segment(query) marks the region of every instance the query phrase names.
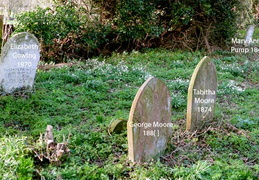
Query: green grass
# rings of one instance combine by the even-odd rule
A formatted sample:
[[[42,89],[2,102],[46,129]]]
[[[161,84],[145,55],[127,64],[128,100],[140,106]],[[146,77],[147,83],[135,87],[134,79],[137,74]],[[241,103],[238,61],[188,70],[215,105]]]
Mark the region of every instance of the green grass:
[[[18,93],[0,97],[0,106],[1,110],[0,121],[0,137],[11,155],[16,159],[15,169],[6,165],[4,171],[0,171],[0,178],[4,174],[21,179],[38,179],[42,178],[53,179],[162,179],[258,179],[259,175],[259,118],[258,108],[259,104],[258,73],[259,66],[258,61],[239,56],[216,54],[212,57],[218,72],[218,92],[215,122],[211,127],[199,133],[192,135],[184,132],[185,127],[187,90],[193,70],[205,53],[201,52],[173,52],[165,50],[148,50],[142,53],[138,52],[115,54],[111,57],[88,60],[84,62],[77,62],[74,66],[46,71],[38,70],[32,93]],[[175,123],[171,146],[162,158],[143,164],[131,164],[127,158],[127,143],[126,132],[110,136],[107,130],[111,120],[120,118],[127,119],[135,94],[144,81],[151,76],[161,78],[169,87],[172,99],[172,121]],[[39,161],[27,147],[36,146],[41,133],[44,133],[48,123],[54,127],[54,135],[57,142],[61,142],[64,136],[69,137],[69,148],[71,152],[70,156],[59,165],[51,164],[45,161]],[[11,156],[5,155],[2,162],[8,162]],[[27,171],[23,170],[26,166],[30,167]],[[17,154],[11,154],[14,150]],[[14,143],[4,143],[9,141]]]

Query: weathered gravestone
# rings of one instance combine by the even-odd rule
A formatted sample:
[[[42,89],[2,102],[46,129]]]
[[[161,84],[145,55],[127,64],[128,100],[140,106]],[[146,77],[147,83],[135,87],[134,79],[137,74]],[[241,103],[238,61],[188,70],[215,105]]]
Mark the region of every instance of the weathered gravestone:
[[[33,85],[37,67],[38,62],[40,58],[39,43],[35,36],[27,32],[23,32],[17,34],[10,38],[4,46],[2,50],[0,62],[0,86],[1,90],[5,93],[11,93],[18,89],[31,89]]]
[[[151,77],[141,86],[136,95],[132,104],[128,122],[127,123],[127,131],[128,141],[129,159],[133,162],[144,162],[149,160],[162,153],[167,147],[167,145],[172,133],[171,110],[171,100],[169,91],[166,85],[160,80],[156,78]]]
[[[187,130],[192,130],[190,131],[198,130],[204,126],[212,121],[214,116],[216,96],[217,86],[217,80],[216,69],[214,64],[209,57],[204,57],[198,64],[195,69],[192,76],[189,86],[188,92],[187,113]]]

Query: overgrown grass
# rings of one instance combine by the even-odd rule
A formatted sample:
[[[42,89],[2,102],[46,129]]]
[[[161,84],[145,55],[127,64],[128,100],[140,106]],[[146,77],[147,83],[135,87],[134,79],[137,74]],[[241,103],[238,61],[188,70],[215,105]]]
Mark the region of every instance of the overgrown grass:
[[[218,72],[218,93],[215,123],[201,132],[194,134],[185,133],[186,106],[187,92],[189,83],[193,70],[205,53],[172,52],[165,50],[148,50],[142,53],[138,52],[115,54],[111,57],[88,60],[84,62],[77,62],[71,67],[65,67],[58,69],[52,69],[48,71],[38,70],[35,85],[32,93],[9,95],[0,97],[0,103],[1,113],[0,118],[1,142],[12,151],[21,152],[10,155],[21,161],[16,164],[17,169],[4,165],[5,171],[0,174],[3,178],[4,173],[19,179],[21,174],[30,179],[89,179],[190,179],[259,179],[259,173],[259,120],[258,105],[259,107],[258,71],[259,67],[258,60],[251,60],[240,56],[216,54],[212,57]],[[171,146],[163,157],[144,164],[131,164],[127,159],[127,145],[126,132],[110,136],[107,131],[110,120],[119,118],[127,119],[133,99],[139,87],[150,76],[161,78],[169,87],[172,98],[172,121],[175,123]],[[59,166],[40,161],[34,157],[32,152],[26,151],[27,145],[35,145],[37,140],[48,124],[54,125],[54,136],[59,143],[64,137],[70,136],[69,145],[71,152],[70,156],[62,162]],[[4,156],[3,163],[8,162],[10,156]],[[25,164],[30,167],[28,171],[24,171]],[[6,141],[16,143],[6,143]]]

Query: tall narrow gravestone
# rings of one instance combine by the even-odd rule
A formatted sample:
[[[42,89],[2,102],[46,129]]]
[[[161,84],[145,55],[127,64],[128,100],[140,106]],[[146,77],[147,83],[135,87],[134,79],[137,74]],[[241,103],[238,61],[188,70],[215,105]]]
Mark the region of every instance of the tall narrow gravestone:
[[[18,89],[31,89],[33,85],[37,67],[38,62],[40,58],[39,43],[35,36],[27,32],[23,32],[15,35],[10,38],[4,46],[2,50],[0,62],[0,87],[2,92],[7,93],[11,93]]]
[[[172,133],[171,110],[171,100],[169,91],[166,85],[160,80],[156,78],[151,77],[141,86],[136,95],[133,101],[127,125],[128,145],[129,155],[129,159],[133,162],[144,162],[149,160],[153,158],[163,152],[166,148],[170,137]]]
[[[195,69],[192,76],[189,86],[188,92],[187,113],[187,130],[192,130],[190,131],[198,130],[208,123],[212,121],[214,116],[216,96],[217,86],[217,80],[216,69],[214,64],[209,57],[204,57],[198,64]]]

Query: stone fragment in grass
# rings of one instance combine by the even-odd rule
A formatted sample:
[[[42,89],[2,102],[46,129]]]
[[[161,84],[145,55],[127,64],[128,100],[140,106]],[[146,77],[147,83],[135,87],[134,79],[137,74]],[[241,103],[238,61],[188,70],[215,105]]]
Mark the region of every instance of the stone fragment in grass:
[[[114,119],[116,120],[112,120],[108,128],[108,132],[111,134],[113,133],[117,133],[117,134],[121,133],[126,130],[127,126],[127,122],[126,120],[118,119]]]

